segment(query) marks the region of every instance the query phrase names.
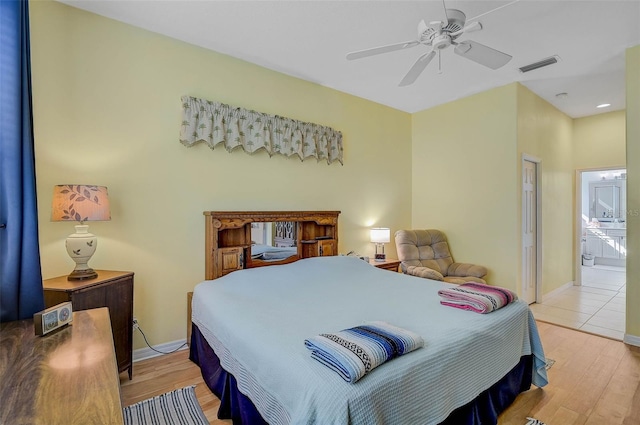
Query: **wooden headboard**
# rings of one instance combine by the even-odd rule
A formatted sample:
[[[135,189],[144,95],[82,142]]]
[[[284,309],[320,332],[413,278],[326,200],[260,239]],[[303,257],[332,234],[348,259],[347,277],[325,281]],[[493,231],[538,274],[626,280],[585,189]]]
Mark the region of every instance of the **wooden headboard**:
[[[338,241],[338,216],[341,211],[205,211],[205,279],[209,280],[218,278],[233,271],[241,269],[289,263],[304,258],[319,256],[337,255]],[[286,259],[275,261],[268,261],[252,258],[251,251],[252,244],[251,235],[251,225],[255,222],[292,222],[295,226],[296,240],[292,243],[296,248],[296,254]]]
[[[211,280],[240,269],[272,265],[284,264],[296,261],[302,258],[337,255],[338,243],[338,211],[205,211],[205,280]],[[296,248],[296,254],[283,260],[275,261],[264,261],[252,258],[251,251],[252,244],[251,235],[251,225],[255,222],[291,222],[295,224],[296,241],[292,241]],[[187,292],[187,343],[190,343],[192,325],[191,318],[191,303],[193,292]]]

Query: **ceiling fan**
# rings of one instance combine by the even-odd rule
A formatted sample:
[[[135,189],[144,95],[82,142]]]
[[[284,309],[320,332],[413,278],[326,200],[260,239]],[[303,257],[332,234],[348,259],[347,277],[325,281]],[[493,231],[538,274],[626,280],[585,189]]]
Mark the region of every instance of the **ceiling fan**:
[[[495,70],[503,66],[511,60],[512,56],[477,42],[470,40],[458,41],[459,37],[466,33],[483,30],[482,24],[476,20],[481,17],[519,1],[515,0],[484,13],[468,20],[462,11],[455,9],[447,9],[443,0],[444,16],[444,21],[431,21],[428,25],[424,20],[420,21],[417,28],[418,38],[414,40],[347,53],[346,59],[351,60],[358,59],[389,52],[411,48],[422,44],[431,48],[428,52],[420,56],[401,81],[398,86],[406,86],[414,83],[431,61],[438,53],[439,69],[441,69],[440,53],[451,45],[455,46],[453,53]]]

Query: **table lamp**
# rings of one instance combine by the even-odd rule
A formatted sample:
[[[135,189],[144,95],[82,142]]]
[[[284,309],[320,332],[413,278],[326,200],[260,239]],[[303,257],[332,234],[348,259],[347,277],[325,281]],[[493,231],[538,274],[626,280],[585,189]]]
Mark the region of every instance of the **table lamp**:
[[[370,236],[371,242],[376,244],[375,261],[385,261],[386,257],[384,251],[384,244],[390,242],[390,228],[372,228],[370,231]],[[380,247],[380,252],[378,251]]]
[[[67,278],[69,280],[82,280],[95,278],[98,274],[87,265],[97,247],[97,237],[87,231],[89,226],[83,223],[89,221],[106,221],[111,220],[107,187],[91,185],[56,185],[54,188],[52,204],[52,221],[75,221],[80,223],[75,226],[76,232],[68,236],[65,243],[68,254],[76,264],[75,268]]]

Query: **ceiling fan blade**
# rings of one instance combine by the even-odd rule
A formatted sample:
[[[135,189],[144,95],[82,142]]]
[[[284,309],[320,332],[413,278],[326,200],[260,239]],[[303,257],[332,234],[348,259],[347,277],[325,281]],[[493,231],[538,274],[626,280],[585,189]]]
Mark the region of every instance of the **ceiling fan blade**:
[[[454,52],[459,55],[487,67],[495,70],[503,66],[511,60],[512,56],[471,40],[461,42],[456,45]]]
[[[423,18],[419,23],[417,28],[418,34],[418,38],[420,38],[424,32],[428,30],[428,27]]]
[[[429,23],[429,28],[432,28],[435,32],[436,34],[440,34],[444,25],[443,26],[444,23],[440,21],[433,21]]]
[[[509,6],[520,1],[521,0],[514,0],[510,2],[501,6],[495,8],[486,12],[469,19],[465,21],[468,22],[476,20],[483,16],[487,15],[505,7]]]
[[[416,40],[410,41],[388,45],[367,49],[349,53],[345,56],[348,60],[352,60],[380,54],[404,49],[416,46],[420,44],[420,42]]]
[[[464,31],[468,33],[468,32],[472,32],[479,31],[483,29],[483,26],[480,22],[476,21],[472,22],[472,23],[465,25]]]
[[[454,32],[450,34],[451,37],[455,37],[462,34],[462,33],[466,33],[478,31],[482,30],[483,28],[482,24],[479,22],[475,21],[467,25],[462,29],[458,31]]]
[[[424,70],[437,53],[432,50],[431,51],[419,57],[411,68],[399,84],[399,86],[406,86],[412,84],[419,76]]]

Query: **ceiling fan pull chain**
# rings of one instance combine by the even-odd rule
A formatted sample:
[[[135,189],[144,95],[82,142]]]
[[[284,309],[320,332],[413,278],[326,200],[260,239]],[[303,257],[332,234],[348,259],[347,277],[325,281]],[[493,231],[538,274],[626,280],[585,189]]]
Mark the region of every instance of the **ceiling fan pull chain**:
[[[441,50],[438,50],[438,74],[442,74],[441,61]]]

